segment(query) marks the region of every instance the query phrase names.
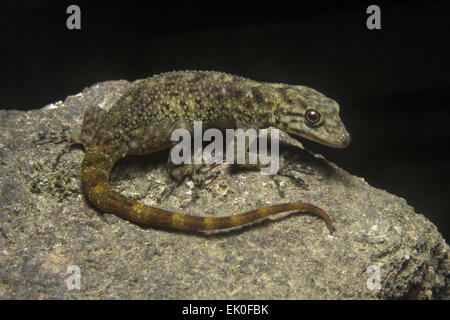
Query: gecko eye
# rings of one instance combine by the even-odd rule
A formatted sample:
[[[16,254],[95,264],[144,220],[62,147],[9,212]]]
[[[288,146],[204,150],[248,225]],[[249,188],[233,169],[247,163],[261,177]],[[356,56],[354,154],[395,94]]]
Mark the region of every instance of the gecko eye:
[[[305,114],[305,118],[308,124],[313,125],[318,125],[321,120],[321,116],[319,112],[311,109],[312,110],[307,110]]]

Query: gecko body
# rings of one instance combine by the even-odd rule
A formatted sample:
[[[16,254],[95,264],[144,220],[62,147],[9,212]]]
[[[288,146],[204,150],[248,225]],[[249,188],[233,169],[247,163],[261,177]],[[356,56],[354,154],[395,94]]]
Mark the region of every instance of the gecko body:
[[[107,113],[100,118],[94,118],[97,123],[90,123],[85,114],[84,128],[97,127],[95,133],[86,147],[86,153],[82,163],[81,176],[82,189],[90,202],[101,211],[114,214],[135,223],[148,226],[194,231],[224,229],[239,227],[281,212],[294,211],[306,211],[317,215],[325,220],[330,231],[334,230],[329,216],[319,208],[303,202],[295,202],[264,207],[240,214],[224,217],[202,217],[183,214],[145,205],[120,195],[109,185],[109,176],[116,162],[127,155],[137,155],[148,154],[171,147],[171,133],[178,128],[192,129],[193,121],[202,121],[204,128],[217,128],[223,130],[227,128],[259,128],[275,127],[289,134],[321,143],[333,147],[344,148],[350,143],[350,137],[339,116],[339,106],[335,101],[308,87],[259,82],[241,77],[218,72],[195,71],[165,73],[135,82]]]

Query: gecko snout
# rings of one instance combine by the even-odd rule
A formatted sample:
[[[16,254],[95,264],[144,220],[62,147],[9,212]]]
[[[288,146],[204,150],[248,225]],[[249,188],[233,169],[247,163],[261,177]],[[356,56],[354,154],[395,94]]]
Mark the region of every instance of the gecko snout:
[[[344,134],[339,138],[340,146],[338,147],[342,148],[347,148],[351,141],[351,137],[350,134],[346,133],[347,134]]]

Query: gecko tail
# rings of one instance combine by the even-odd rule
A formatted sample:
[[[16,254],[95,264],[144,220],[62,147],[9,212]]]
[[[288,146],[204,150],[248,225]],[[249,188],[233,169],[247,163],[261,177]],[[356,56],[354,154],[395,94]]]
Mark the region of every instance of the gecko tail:
[[[146,226],[167,228],[188,231],[209,231],[229,229],[245,226],[251,223],[259,221],[279,213],[294,211],[308,212],[317,216],[324,220],[330,232],[333,233],[334,229],[330,218],[326,212],[316,206],[302,202],[294,202],[263,207],[240,214],[224,217],[203,217],[183,214],[145,205],[131,199],[125,197],[116,192],[109,184],[109,177],[114,161],[107,161],[107,155],[103,153],[89,152],[88,150],[82,164],[81,179],[83,190],[92,204],[102,211],[116,215],[131,222]]]
[[[119,194],[107,183],[101,183],[88,192],[88,196],[90,201],[103,211],[114,214],[131,222],[146,226],[157,227],[187,231],[205,231],[222,230],[245,226],[251,223],[259,221],[279,213],[293,211],[299,211],[311,213],[319,217],[324,220],[331,234],[335,231],[329,215],[321,209],[308,203],[296,202],[263,207],[250,211],[232,216],[222,217],[203,217],[184,214],[179,213],[145,205],[133,200],[127,198]]]
[[[274,205],[263,207],[250,211],[234,216],[237,217],[243,217],[240,219],[246,220],[250,220],[249,222],[245,222],[245,224],[271,216],[279,213],[288,212],[302,212],[309,213],[316,216],[320,218],[325,222],[331,235],[335,230],[335,229],[329,216],[325,211],[315,206],[308,203],[302,202],[292,202],[289,203]]]

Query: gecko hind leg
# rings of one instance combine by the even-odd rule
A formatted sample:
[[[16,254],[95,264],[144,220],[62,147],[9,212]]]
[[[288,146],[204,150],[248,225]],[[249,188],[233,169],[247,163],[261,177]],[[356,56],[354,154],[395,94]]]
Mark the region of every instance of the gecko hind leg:
[[[260,169],[265,165],[262,165],[258,158],[255,164],[249,162],[250,153],[248,151],[248,145],[246,145],[244,158],[245,160],[243,164],[230,163],[226,163],[225,154],[218,155],[218,158],[222,161],[209,163],[194,163],[194,156],[191,157],[190,163],[174,164],[169,156],[167,168],[170,176],[173,180],[179,182],[183,181],[188,178],[189,178],[194,182],[197,187],[202,187],[214,180],[219,176],[225,166],[230,166],[244,168],[244,170],[255,170]],[[237,156],[237,142],[235,136],[234,145],[234,162],[236,162]],[[193,197],[198,199],[198,194],[199,188],[195,188]],[[222,167],[217,170],[218,166]]]
[[[170,149],[170,155],[174,145],[179,142],[171,141],[172,132],[177,129],[186,129],[192,136],[193,129],[190,124],[182,120],[172,123],[165,123],[153,124],[133,130],[126,135],[125,139],[128,149],[128,155],[147,155],[161,150]],[[178,168],[178,172],[174,172],[173,176],[170,169],[171,157],[169,155],[168,167],[167,165],[169,175],[174,183],[168,187],[156,201],[160,203],[171,195],[175,189],[179,187],[189,173],[189,169],[193,170],[193,168]],[[174,165],[174,169],[179,166]]]
[[[209,173],[216,165],[210,166],[203,164],[195,164],[192,156],[190,164],[181,164],[177,165],[172,162],[172,150],[179,141],[171,141],[172,132],[177,129],[186,129],[192,136],[193,132],[193,127],[187,122],[181,120],[173,123],[166,123],[154,124],[136,129],[128,133],[125,139],[128,149],[128,155],[145,155],[153,153],[157,151],[170,148],[168,163],[167,167],[168,175],[175,183],[170,186],[163,193],[160,198],[156,200],[158,204],[170,196],[173,192],[187,177],[191,177],[194,183],[198,186],[203,185],[206,181],[216,178]],[[194,190],[194,198],[196,195],[197,187]]]
[[[194,156],[192,156],[189,163],[174,164],[171,158],[168,159],[168,166],[169,176],[176,181],[181,181],[190,176],[197,185],[203,185],[207,181],[213,180],[211,178],[217,177],[220,172],[215,171],[214,169],[223,164],[236,166],[242,168],[253,170],[261,169],[264,165],[259,161],[259,157],[256,157],[256,163],[249,163],[250,154],[248,150],[248,146],[247,144],[244,150],[244,163],[240,164],[232,163],[226,163],[225,154],[218,155],[220,162],[204,163],[194,163]],[[236,138],[235,136],[234,147],[234,162],[238,159],[237,154],[237,147]]]
[[[197,164],[193,163],[193,156],[190,164],[180,163],[182,164],[173,164],[171,157],[168,158],[167,167],[168,175],[175,183],[170,193],[165,194],[164,199],[168,197],[182,182],[188,179],[194,183],[195,187],[193,190],[193,198],[198,200],[200,188],[208,184],[217,178],[221,173],[220,169],[216,169],[221,165],[217,163],[207,164]]]

